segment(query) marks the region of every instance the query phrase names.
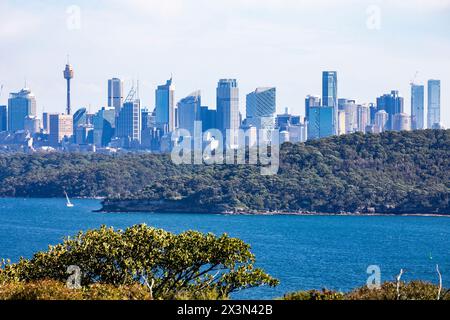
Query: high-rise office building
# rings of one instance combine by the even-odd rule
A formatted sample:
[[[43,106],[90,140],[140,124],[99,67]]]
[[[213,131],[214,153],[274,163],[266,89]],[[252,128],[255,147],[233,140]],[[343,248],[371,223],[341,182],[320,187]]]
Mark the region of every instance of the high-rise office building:
[[[394,90],[389,94],[386,94],[378,98],[377,99],[377,111],[384,110],[388,113],[388,121],[386,126],[386,130],[393,130],[393,119],[394,115],[400,113],[404,113],[404,98],[400,96],[398,91]]]
[[[17,93],[11,93],[8,102],[8,130],[12,132],[24,130],[25,117],[30,116],[36,116],[36,100],[34,95],[29,89],[25,88]]]
[[[361,104],[363,105],[357,105],[357,131],[359,132],[363,132],[363,134],[366,130],[366,128],[370,123],[370,110],[368,105],[367,105]]]
[[[425,118],[424,101],[424,85],[411,84],[411,114],[412,130],[418,130],[425,128],[424,116]]]
[[[237,135],[235,134],[240,127],[239,98],[239,91],[238,84],[236,79],[220,79],[216,90],[217,108],[217,127],[222,133],[225,140],[228,129],[231,135],[231,141],[226,141],[226,146],[233,146],[237,145],[238,139]]]
[[[72,115],[60,114],[50,114],[49,119],[49,125],[50,129],[49,140],[50,145],[54,147],[58,147],[63,140],[66,139],[71,138],[73,134],[73,119]]]
[[[269,88],[258,88],[253,92],[249,93],[246,97],[246,120],[248,125],[252,125],[258,129],[273,129],[275,125],[275,120],[274,116],[276,111],[276,87],[271,87]]]
[[[126,101],[123,106],[119,113],[116,130],[116,137],[126,139],[134,143],[139,143],[141,140],[141,126],[142,122],[141,117],[141,113],[140,100],[136,99],[131,101]]]
[[[74,139],[75,143],[79,145],[84,145],[93,143],[94,137],[94,126],[90,124],[82,124],[84,125],[79,125],[75,130],[75,134]]]
[[[279,114],[276,116],[275,125],[280,131],[288,131],[289,126],[295,126],[300,125],[305,122],[303,122],[300,116],[290,114],[288,108],[286,108],[284,114]]]
[[[289,142],[294,143],[305,142],[307,139],[307,126],[305,122],[303,122],[296,125],[292,125],[288,126],[289,140]]]
[[[27,116],[26,118],[25,116],[24,126],[24,130],[25,130],[32,134],[32,135],[40,132],[40,119],[39,119],[35,116]]]
[[[332,107],[325,107],[322,106],[318,107],[311,107],[310,110],[308,126],[308,133],[307,135],[309,140],[314,139],[318,139],[328,137],[334,135],[334,128],[333,124],[334,108]]]
[[[8,127],[7,123],[7,106],[1,105],[0,106],[0,132],[7,131]]]
[[[337,101],[338,103],[337,93],[338,87],[337,72],[335,71],[324,71],[322,75],[322,103],[324,107],[333,107],[333,134],[338,134],[338,108]]]
[[[43,131],[46,135],[47,134],[50,132],[49,121],[50,123],[49,116],[50,114],[48,112],[44,112],[42,116],[42,121]]]
[[[216,129],[217,127],[216,121],[217,113],[215,109],[209,109],[208,106],[203,106],[201,107],[201,111],[202,131],[204,132],[211,129]]]
[[[411,116],[405,113],[398,113],[394,115],[393,120],[393,130],[398,131],[407,131],[411,130]]]
[[[178,121],[179,121],[178,125],[180,129],[184,129],[189,131],[192,137],[195,133],[194,129],[195,121],[201,121],[201,91],[196,91],[179,101],[177,105],[178,115]],[[199,128],[201,132],[203,128]]]
[[[381,110],[375,113],[374,121],[374,125],[375,127],[374,129],[375,133],[381,133],[388,129],[387,128],[387,127],[389,116],[385,110]]]
[[[377,107],[375,103],[368,103],[368,105],[370,113],[370,123],[373,124],[374,124],[375,119],[375,115],[378,110],[377,111]]]
[[[427,120],[428,128],[431,129],[434,127],[440,126],[440,89],[441,85],[440,80],[428,80],[428,115]]]
[[[345,114],[345,132],[346,134],[350,134],[355,132],[358,131],[358,126],[357,107],[356,102],[355,100],[345,99],[339,99],[338,102],[338,107],[339,111],[343,111]],[[342,132],[341,128],[339,128],[340,130],[338,131]]]
[[[342,135],[346,134],[346,115],[344,110],[338,110],[338,129],[339,127],[338,135]]]
[[[156,116],[156,121],[158,128],[163,130],[165,133],[172,132],[175,128],[175,120],[174,93],[175,89],[172,78],[167,81],[165,85],[161,85],[157,87],[155,94]]]
[[[108,80],[108,104],[107,104],[109,108],[114,108],[117,116],[119,116],[118,115],[123,104],[123,81],[117,78],[113,78]]]
[[[74,113],[73,118],[73,134],[75,138],[76,131],[79,126],[82,126],[87,124],[87,109],[85,108],[81,108]]]
[[[146,108],[142,108],[141,111],[141,129],[144,130],[150,127],[150,118],[151,114],[149,110]]]
[[[104,107],[96,113],[93,120],[94,129],[93,138],[93,143],[98,147],[104,147],[108,145],[111,141],[115,133],[115,118],[116,120],[115,112],[116,112],[115,108],[104,108]]]
[[[259,118],[274,118],[276,110],[276,97],[277,93],[276,88],[270,87],[272,88],[256,88],[256,90],[252,92],[247,95],[246,107],[247,119],[248,120]]]
[[[321,98],[318,96],[308,95],[305,99],[305,116],[307,121],[309,118],[309,111],[311,107],[319,107],[321,104]]]

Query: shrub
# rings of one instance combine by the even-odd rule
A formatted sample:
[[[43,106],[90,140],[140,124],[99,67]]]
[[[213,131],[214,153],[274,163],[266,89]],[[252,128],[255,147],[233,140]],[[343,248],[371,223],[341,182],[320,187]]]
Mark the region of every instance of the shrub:
[[[320,300],[343,300],[344,298],[344,294],[337,292],[325,289],[321,290],[323,291],[314,290],[304,291],[300,291],[286,294],[283,298],[283,300],[311,300],[315,301]]]
[[[394,282],[386,282],[378,289],[370,289],[366,286],[353,290],[348,293],[344,293],[322,289],[322,291],[313,290],[307,291],[300,291],[287,294],[281,299],[286,300],[397,300],[397,284]],[[433,284],[421,281],[414,281],[407,283],[401,282],[399,291],[400,293],[400,300],[436,300],[438,295],[438,286]],[[441,292],[441,300],[450,300],[450,294],[444,288]]]
[[[214,292],[218,297],[225,298],[231,293],[240,290],[265,285],[276,286],[278,281],[254,266],[255,257],[250,251],[250,246],[239,239],[232,238],[225,234],[219,237],[214,235],[190,231],[176,235],[166,231],[152,228],[142,224],[128,228],[124,231],[103,227],[97,230],[90,230],[85,233],[81,232],[74,238],[67,238],[63,243],[49,247],[48,251],[36,253],[31,259],[21,259],[17,264],[7,264],[0,268],[0,281],[22,281],[29,282],[48,279],[64,282],[68,279],[67,268],[72,265],[78,266],[82,272],[81,283],[84,287],[99,283],[116,287],[143,284],[150,288],[155,299],[175,299],[180,292],[193,297],[200,297],[204,294]]]
[[[438,295],[438,286],[433,284],[421,281],[414,281],[407,283],[401,282],[399,291],[400,293],[400,300],[436,300]],[[347,294],[345,298],[352,300],[397,300],[397,284],[394,282],[387,282],[382,284],[379,289],[369,289],[367,286],[356,289]],[[442,290],[441,299],[450,299],[449,294],[445,295],[446,290]]]
[[[122,286],[116,287],[106,284],[96,284],[78,289],[71,289],[67,287],[65,283],[53,280],[40,280],[42,281],[24,282],[10,282],[0,285],[0,300],[147,300],[151,299],[149,290],[143,286],[137,284],[130,286]]]

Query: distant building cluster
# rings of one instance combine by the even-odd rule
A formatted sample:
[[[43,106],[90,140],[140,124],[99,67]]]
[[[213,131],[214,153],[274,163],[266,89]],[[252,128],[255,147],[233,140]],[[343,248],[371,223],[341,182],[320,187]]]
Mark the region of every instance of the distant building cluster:
[[[198,135],[204,136],[210,131],[219,130],[226,139],[226,146],[239,144],[238,137],[226,136],[226,132],[241,129],[251,133],[250,139],[262,139],[258,136],[262,131],[270,133],[277,132],[280,143],[289,142],[303,142],[307,140],[357,132],[370,133],[380,133],[387,130],[417,130],[429,128],[437,129],[442,128],[440,116],[440,80],[428,80],[426,103],[424,86],[411,82],[411,105],[410,114],[405,113],[404,99],[398,91],[394,90],[377,98],[375,103],[358,103],[353,99],[338,97],[338,76],[336,71],[324,71],[322,77],[322,96],[308,95],[305,99],[305,117],[291,114],[286,107],[284,114],[277,114],[276,87],[259,87],[245,96],[246,115],[244,119],[240,113],[239,88],[237,79],[221,79],[216,86],[216,109],[202,105],[201,90],[196,91],[176,102],[175,97],[175,87],[172,78],[155,89],[155,104],[151,107],[143,107],[139,98],[138,89],[133,86],[125,98],[124,93],[124,85],[121,79],[115,78],[108,80],[107,105],[91,115],[86,108],[81,108],[72,114],[70,81],[74,76],[74,70],[68,63],[63,73],[67,83],[66,113],[43,113],[40,119],[36,112],[36,98],[28,87],[10,95],[7,106],[0,106],[0,151],[23,151],[28,152],[43,151],[100,152],[134,151],[169,152],[179,142],[173,134],[176,129],[183,129],[194,137]],[[425,105],[427,105],[427,117],[425,117]]]

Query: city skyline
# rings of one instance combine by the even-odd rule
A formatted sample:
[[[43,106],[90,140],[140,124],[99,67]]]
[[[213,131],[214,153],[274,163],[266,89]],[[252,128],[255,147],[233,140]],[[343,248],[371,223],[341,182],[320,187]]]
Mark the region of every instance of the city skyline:
[[[295,1],[263,1],[255,8],[255,1],[239,2],[231,1],[228,9],[223,10],[223,4],[209,4],[203,1],[174,1],[174,5],[164,5],[155,1],[132,1],[126,5],[102,3],[93,6],[84,0],[74,3],[80,10],[81,28],[70,29],[67,24],[72,3],[50,4],[44,1],[40,5],[7,1],[0,4],[0,12],[8,12],[7,16],[1,16],[0,50],[13,47],[16,52],[0,61],[0,83],[4,85],[0,104],[6,104],[8,93],[19,91],[26,79],[38,102],[38,112],[63,112],[65,103],[65,83],[61,81],[61,67],[66,61],[67,52],[76,74],[71,81],[72,110],[90,106],[93,112],[106,105],[104,93],[107,89],[106,79],[117,77],[125,81],[125,88],[129,88],[132,79],[140,79],[140,95],[143,106],[153,108],[154,88],[173,72],[177,87],[175,102],[201,88],[203,104],[215,108],[215,84],[219,78],[237,78],[240,85],[240,112],[245,115],[245,95],[261,85],[277,87],[277,113],[288,107],[292,113],[303,115],[304,97],[309,94],[320,95],[322,91],[320,73],[324,70],[336,70],[339,75],[338,98],[355,99],[359,102],[372,102],[383,93],[395,89],[405,98],[405,106],[410,106],[410,92],[409,83],[415,72],[420,71],[416,82],[425,85],[428,79],[441,79],[442,124],[450,127],[449,94],[449,60],[450,44],[446,35],[450,19],[450,1],[414,1],[404,5],[399,1],[375,1],[381,12],[381,24],[379,29],[370,29],[367,25],[371,3],[364,1],[347,1],[352,7],[321,0],[316,4],[299,4]],[[199,17],[200,21],[184,30],[180,26],[191,17]],[[116,26],[111,24],[125,13],[132,18]],[[54,41],[49,43],[42,40],[51,28]],[[118,47],[110,41],[114,35],[124,41]],[[331,18],[326,20],[314,18],[319,11]],[[203,23],[209,22],[209,31],[202,31]],[[322,37],[327,36],[327,50],[321,42]],[[16,20],[17,15],[25,15],[31,19]],[[258,13],[256,18],[247,12],[250,8]],[[215,23],[215,18],[223,17],[223,23]],[[400,18],[395,14],[397,10],[403,10]],[[197,12],[201,2],[204,10]]]

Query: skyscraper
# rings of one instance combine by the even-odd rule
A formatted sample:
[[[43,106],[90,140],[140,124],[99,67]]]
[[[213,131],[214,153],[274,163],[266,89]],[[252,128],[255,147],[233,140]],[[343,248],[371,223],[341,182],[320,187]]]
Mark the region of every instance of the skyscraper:
[[[311,107],[310,110],[308,126],[307,130],[308,134],[307,133],[308,140],[314,139],[318,139],[331,136],[334,134],[333,119],[334,111],[334,107],[326,107],[321,106],[317,107]]]
[[[338,102],[338,107],[339,111],[343,111],[345,114],[345,133],[348,134],[358,131],[358,118],[356,101],[355,100],[345,99],[339,99]]]
[[[361,105],[357,105],[357,131],[359,132],[363,132],[363,134],[366,130],[366,126],[370,124],[370,110],[368,105],[363,104]]]
[[[42,116],[42,121],[43,129],[44,133],[48,134],[49,132],[49,122],[50,122],[49,118],[49,114],[48,112],[44,112]]]
[[[429,80],[428,83],[428,122],[428,128],[431,129],[434,127],[439,126],[441,121],[440,118],[440,80]]]
[[[174,98],[174,94],[175,88],[172,82],[172,78],[170,78],[165,85],[161,85],[157,87],[155,94],[156,116],[156,121],[158,128],[162,129],[165,133],[172,132],[175,128],[175,121]]]
[[[111,141],[112,137],[114,136],[115,130],[115,108],[103,108],[96,113],[93,120],[94,129],[93,138],[93,142],[96,146],[100,147],[104,147],[108,145]]]
[[[338,117],[337,92],[338,88],[337,71],[324,71],[322,75],[322,102],[324,107],[333,107],[333,134],[338,134]]]
[[[308,95],[305,100],[305,116],[308,121],[309,117],[309,112],[311,107],[319,107],[321,104],[321,98],[318,96]]]
[[[394,115],[393,120],[393,130],[398,131],[407,131],[411,130],[411,116],[405,113],[398,113]]]
[[[78,110],[77,110],[73,116],[73,135],[75,136],[77,128],[80,126],[86,125],[87,123],[87,110],[86,108],[82,108]]]
[[[26,118],[25,116],[24,126],[24,130],[27,130],[29,133],[34,134],[39,133],[40,131],[40,119],[39,119],[35,116],[27,116]]]
[[[246,118],[247,124],[255,126],[258,129],[273,129],[275,126],[275,120],[274,116],[276,111],[276,87],[265,87],[263,88],[258,88],[254,91],[250,93],[246,96]]]
[[[338,110],[338,129],[339,127],[338,135],[342,135],[346,134],[346,115],[344,110]]]
[[[217,100],[217,124],[218,128],[222,133],[224,138],[226,139],[227,130],[230,130],[230,133],[235,132],[240,128],[239,101],[239,91],[238,84],[236,79],[220,79],[216,90]],[[231,141],[226,141],[227,146],[237,145],[237,136],[233,135]]]
[[[303,123],[300,116],[293,115],[289,113],[289,109],[287,107],[284,114],[278,114],[276,117],[275,126],[281,131],[289,131],[289,127],[292,126],[297,126],[302,124]]]
[[[25,88],[17,93],[11,93],[8,102],[8,131],[14,132],[20,130],[24,130],[25,117],[30,116],[36,116],[36,100],[34,95],[29,89]]]
[[[411,113],[412,129],[417,130],[424,129],[425,122],[424,121],[425,114],[424,113],[424,86],[422,85],[411,84]]]
[[[387,125],[389,116],[385,110],[381,110],[375,113],[374,121],[375,131],[376,133],[380,133],[384,132],[387,128]]]
[[[70,115],[71,113],[71,101],[70,82],[71,80],[74,76],[73,68],[69,63],[67,64],[66,65],[65,69],[63,72],[64,78],[66,79],[67,83],[67,102],[66,111],[67,115]]]
[[[276,87],[261,87],[250,93],[246,97],[246,114],[247,118],[266,117],[273,117],[276,110]]]
[[[201,91],[196,91],[179,101],[177,105],[178,113],[179,124],[178,128],[188,130],[192,137],[195,133],[194,128],[195,121],[201,121]],[[202,130],[202,128],[199,129]]]
[[[7,106],[1,105],[0,106],[0,132],[7,131]]]
[[[50,114],[49,118],[50,122],[49,124],[50,130],[49,139],[50,145],[54,147],[58,147],[62,141],[66,138],[70,138],[73,134],[73,118],[71,115],[59,114]]]
[[[137,98],[136,100],[126,101],[123,106],[119,113],[118,122],[117,120],[116,136],[120,138],[127,139],[131,142],[135,143],[139,143],[141,140],[141,111],[140,102]]]
[[[108,80],[108,107],[116,109],[115,110],[117,116],[123,104],[123,81],[117,78],[113,78]]]
[[[204,132],[210,129],[215,129],[217,128],[216,121],[217,113],[215,109],[209,109],[208,106],[203,106],[201,107],[201,111],[202,131]]]
[[[386,125],[386,130],[394,130],[393,123],[393,119],[394,115],[400,113],[404,113],[404,98],[400,96],[398,91],[394,90],[389,94],[386,94],[378,98],[377,99],[377,111],[384,110],[388,113],[388,121]]]

